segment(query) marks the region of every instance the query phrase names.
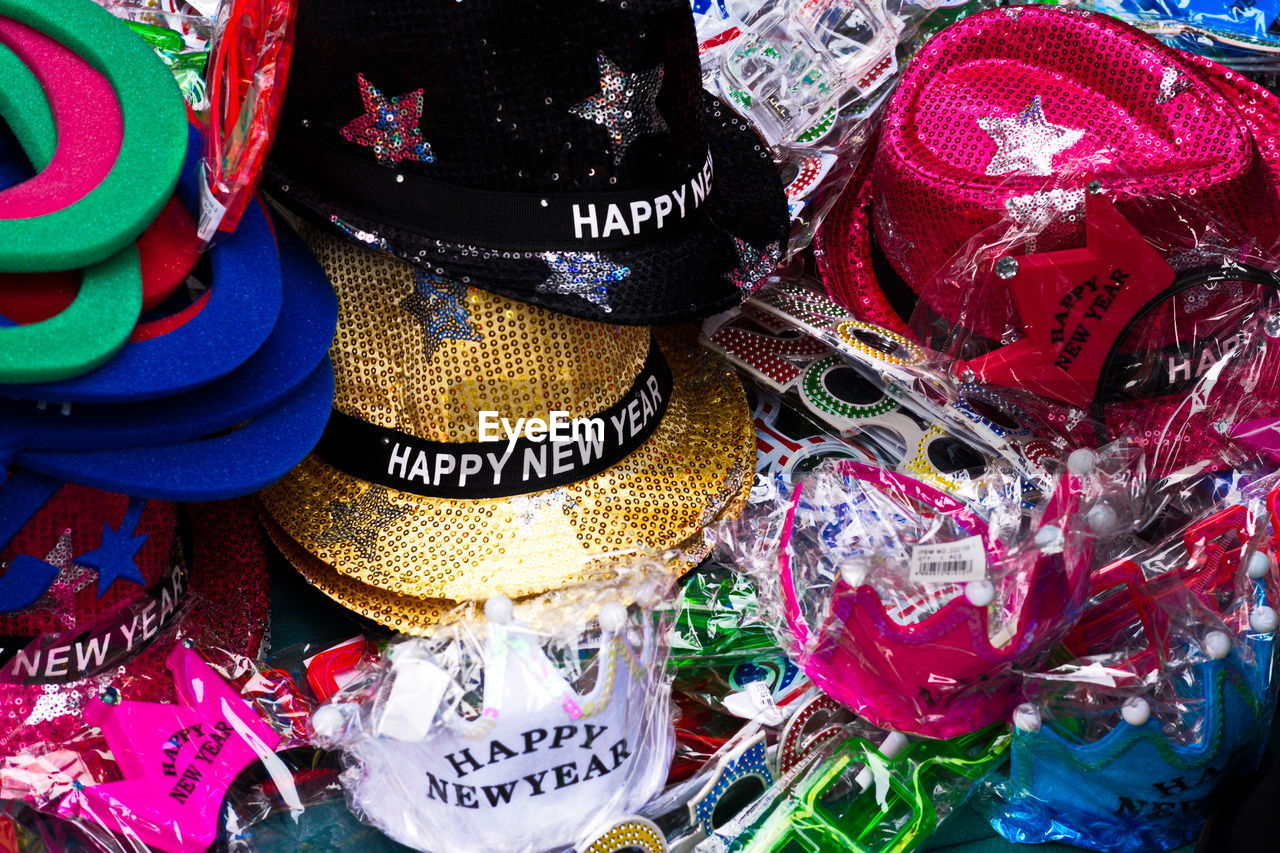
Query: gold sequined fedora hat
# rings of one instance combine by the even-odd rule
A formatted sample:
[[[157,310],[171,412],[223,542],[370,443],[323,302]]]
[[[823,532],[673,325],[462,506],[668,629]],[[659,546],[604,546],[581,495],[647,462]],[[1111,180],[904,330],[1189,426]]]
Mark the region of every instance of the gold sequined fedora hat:
[[[386,593],[420,599],[467,600],[503,594],[514,598],[564,586],[588,576],[598,555],[637,549],[656,551],[683,546],[745,499],[754,465],[754,437],[743,390],[728,369],[700,355],[692,327],[655,330],[578,319],[492,294],[312,228],[302,231],[340,295],[340,320],[332,355],[336,380],[335,407],[324,437],[312,455],[260,498],[278,539],[285,536],[316,560],[293,560],[305,577],[350,608],[376,619],[385,614]],[[362,586],[382,591],[364,599]]]

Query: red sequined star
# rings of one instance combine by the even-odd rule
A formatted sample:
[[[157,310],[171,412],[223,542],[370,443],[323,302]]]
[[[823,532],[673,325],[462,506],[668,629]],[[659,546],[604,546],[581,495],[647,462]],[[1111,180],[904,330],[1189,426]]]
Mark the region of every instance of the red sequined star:
[[[435,160],[430,144],[425,141],[419,126],[423,109],[423,88],[389,99],[360,73],[357,79],[365,112],[351,121],[341,129],[341,135],[349,141],[373,149],[378,161],[384,165],[393,165],[403,160],[429,163]]]

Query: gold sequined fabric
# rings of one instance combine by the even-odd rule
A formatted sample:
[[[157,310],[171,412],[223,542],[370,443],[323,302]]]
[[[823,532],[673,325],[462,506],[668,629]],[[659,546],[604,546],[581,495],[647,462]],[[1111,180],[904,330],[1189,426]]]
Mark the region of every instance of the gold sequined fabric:
[[[459,500],[424,497],[361,481],[312,456],[261,497],[280,537],[306,549],[293,560],[316,585],[344,604],[387,624],[421,622],[432,613],[431,599],[458,601],[504,594],[514,598],[558,588],[588,576],[592,559],[603,553],[636,549],[663,551],[695,539],[709,522],[744,501],[753,470],[754,436],[744,394],[734,375],[699,351],[694,326],[659,330],[656,337],[675,379],[671,399],[656,432],[617,464],[586,480],[542,492],[495,499]],[[454,282],[311,229],[302,232],[324,266],[341,299],[339,327],[333,351],[338,411],[432,441],[476,441],[481,409],[510,419],[548,416],[553,409],[588,418],[613,405],[629,390],[643,364],[649,347],[650,329],[601,324],[557,314]],[[412,612],[397,609],[395,595],[413,599]]]
[[[363,583],[339,572],[317,558],[287,535],[269,518],[265,518],[264,526],[272,541],[284,557],[310,584],[341,605],[381,624],[403,633],[421,633],[437,624],[443,615],[457,606],[457,602],[443,599],[400,595]]]
[[[272,541],[290,564],[311,584],[326,595],[350,610],[400,632],[419,635],[428,633],[459,606],[459,602],[446,599],[403,595],[363,583],[337,570],[320,560],[292,539],[267,516],[263,524]],[[700,562],[699,552],[704,546],[700,533],[671,551],[664,564],[670,575],[680,575]],[[613,562],[624,562],[635,557],[631,554],[618,554],[612,558],[604,556],[589,561],[582,574],[594,580],[600,575],[606,577]],[[745,493],[737,494],[711,522],[738,515],[742,509]]]

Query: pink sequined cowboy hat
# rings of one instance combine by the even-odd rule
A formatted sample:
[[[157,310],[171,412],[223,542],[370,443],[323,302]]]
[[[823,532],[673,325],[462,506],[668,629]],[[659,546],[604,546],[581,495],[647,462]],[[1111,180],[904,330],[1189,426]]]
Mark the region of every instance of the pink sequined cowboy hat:
[[[140,700],[157,701],[171,698],[172,682],[164,665],[168,653],[181,637],[233,655],[257,656],[266,637],[268,598],[265,538],[246,500],[184,505],[136,498],[19,473],[11,476],[0,495],[0,591],[0,797],[23,796],[23,785],[40,775],[25,766],[30,758],[65,746],[91,761],[93,740],[80,714],[86,702],[112,685]]]
[[[960,379],[1032,390],[1076,407],[1095,405],[1101,438],[1128,431],[1161,457],[1154,466],[1161,475],[1222,452],[1217,421],[1274,416],[1263,393],[1243,400],[1232,382],[1192,415],[1185,402],[1207,367],[1228,353],[1249,313],[1280,287],[1269,262],[1245,271],[1244,281],[1224,272],[1239,257],[1271,259],[1280,243],[1280,104],[1273,95],[1223,67],[1170,48],[1108,16],[1046,7],[1013,7],[974,15],[944,30],[916,56],[890,101],[876,146],[818,236],[818,261],[827,289],[860,318],[909,335],[946,335],[948,355],[970,359],[957,365]],[[1072,305],[1071,280],[1084,249],[1117,260],[1114,268],[1098,264],[1099,282],[1126,265],[1142,265],[1122,299],[1092,328],[1087,298]],[[993,241],[1004,227],[1034,236],[1034,245],[1011,252],[1004,271],[977,262],[974,245]],[[1039,332],[1070,314],[1055,344],[1029,356],[1037,330],[1031,313],[1039,314]],[[1056,368],[1073,330],[1093,337],[1066,371]],[[1197,268],[1206,235],[1213,235],[1217,254]],[[972,255],[974,267],[957,265]]]
[[[1265,89],[1204,58],[1176,51],[1112,17],[1069,9],[1032,6],[991,10],[967,18],[942,31],[912,60],[887,107],[879,138],[816,238],[820,271],[830,295],[864,320],[904,333],[920,298],[931,313],[953,324],[963,311],[964,294],[927,286],[974,236],[1004,221],[1035,227],[1036,220],[1058,220],[1038,237],[1037,251],[1073,248],[1083,244],[1082,216],[1063,216],[1081,208],[1085,187],[1093,179],[1119,198],[1122,213],[1133,215],[1126,198],[1176,197],[1192,199],[1204,212],[1254,236],[1262,249],[1271,250],[1280,239],[1280,101]],[[998,338],[993,326],[973,317],[976,333]]]

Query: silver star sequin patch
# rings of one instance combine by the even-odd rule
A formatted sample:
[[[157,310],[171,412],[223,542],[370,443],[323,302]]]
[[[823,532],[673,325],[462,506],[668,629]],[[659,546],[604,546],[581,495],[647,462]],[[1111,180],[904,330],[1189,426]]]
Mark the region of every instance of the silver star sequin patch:
[[[1053,171],[1053,157],[1075,145],[1082,138],[1084,131],[1048,123],[1043,111],[1041,97],[1037,94],[1023,110],[1014,116],[978,118],[979,127],[990,135],[998,148],[986,170],[986,175],[1000,175],[1012,173],[1031,175],[1050,175]]]
[[[587,98],[570,108],[570,113],[604,127],[609,134],[611,155],[615,164],[620,164],[632,144],[643,134],[667,132],[668,125],[658,110],[656,101],[662,85],[664,69],[661,63],[655,68],[628,74],[602,52],[597,55],[600,79],[600,92]]]
[[[53,548],[45,557],[45,562],[61,570],[59,574],[41,599],[25,611],[29,613],[46,613],[59,625],[56,630],[67,631],[72,630],[77,626],[75,601],[80,592],[94,582],[96,573],[73,562],[72,531],[68,529],[62,532]]]
[[[583,252],[547,252],[540,255],[551,271],[550,276],[537,286],[537,291],[578,296],[608,312],[612,310],[609,304],[609,285],[626,279],[631,271],[629,267],[612,262],[599,253]]]
[[[577,498],[570,497],[566,489],[558,488],[547,492],[530,495],[523,495],[512,498],[510,504],[514,518],[523,527],[528,527],[536,521],[539,514],[545,509],[554,508],[569,512],[578,506]]]
[[[745,295],[749,295],[761,286],[777,265],[782,255],[781,242],[772,242],[761,251],[745,241],[733,236],[733,241],[739,264],[725,275],[726,279]]]
[[[1055,189],[1007,198],[1005,207],[1013,221],[1035,232],[1039,232],[1057,219],[1075,215],[1083,210],[1085,195],[1082,189]]]
[[[1175,68],[1169,67],[1163,70],[1156,100],[1157,105],[1166,104],[1178,95],[1191,87],[1191,83]]]

